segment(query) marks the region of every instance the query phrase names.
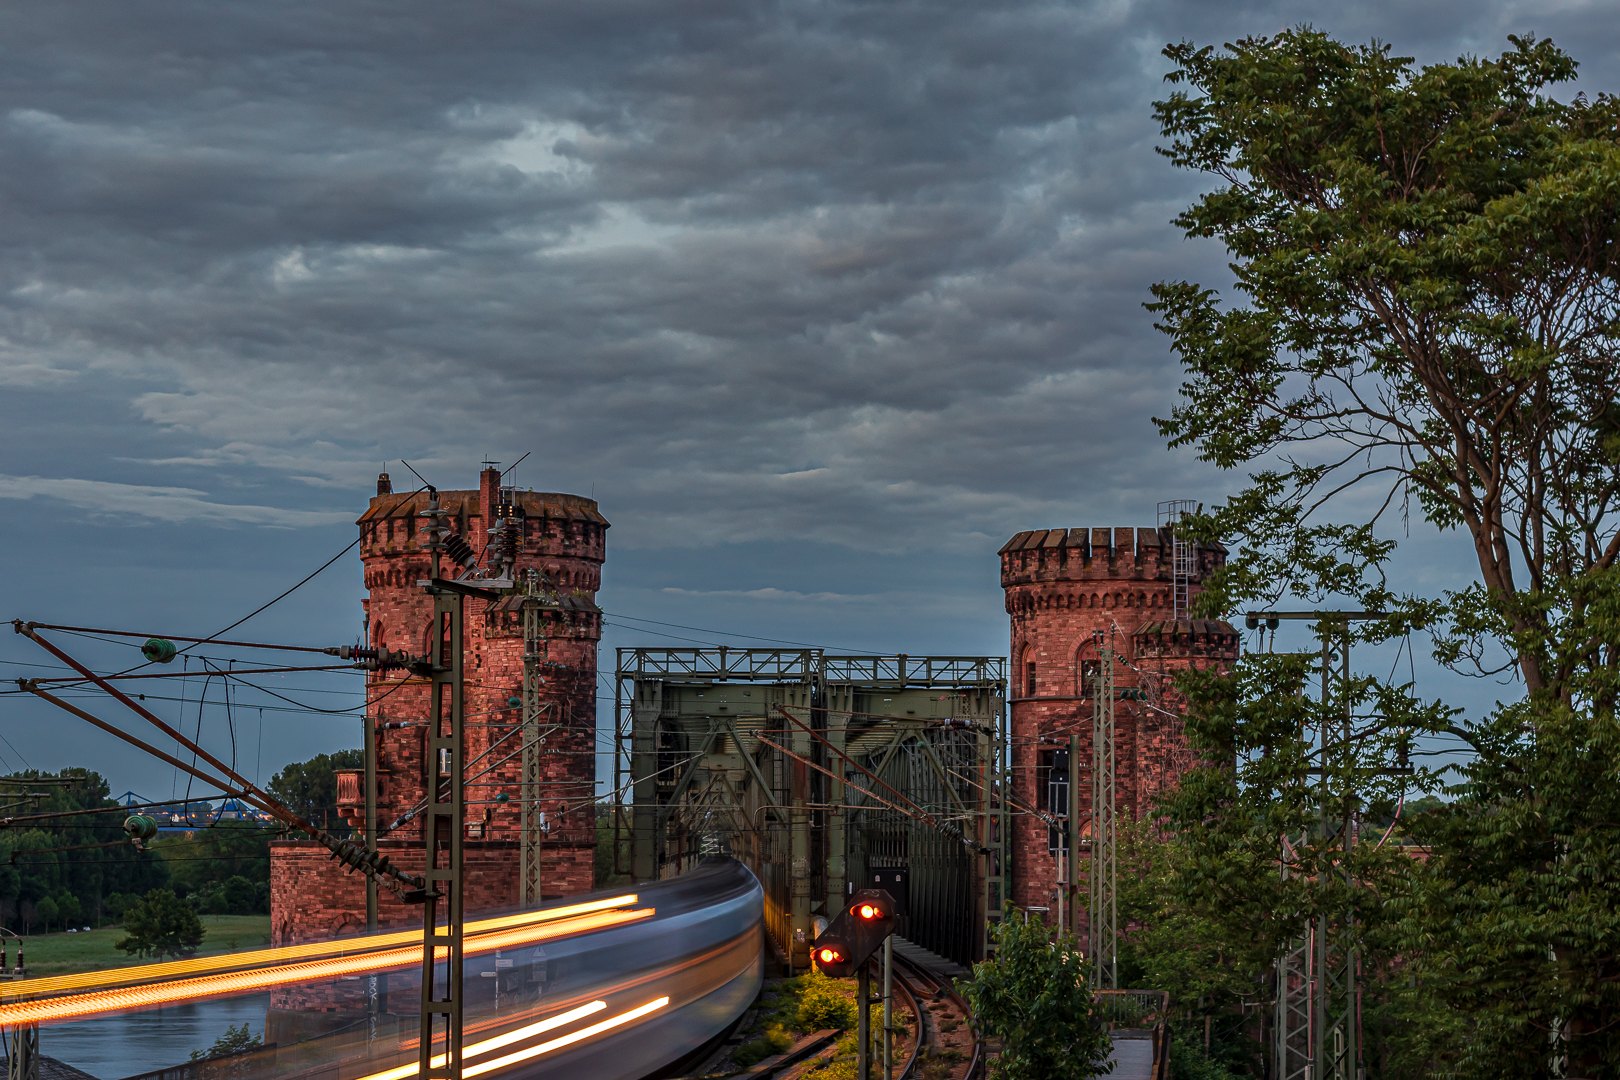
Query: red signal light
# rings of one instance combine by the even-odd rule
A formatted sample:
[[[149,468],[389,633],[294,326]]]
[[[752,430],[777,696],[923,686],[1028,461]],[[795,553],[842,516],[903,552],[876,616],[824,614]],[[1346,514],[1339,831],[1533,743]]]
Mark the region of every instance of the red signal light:
[[[870,889],[856,893],[817,939],[810,954],[816,966],[828,975],[840,977],[856,974],[865,966],[876,949],[893,932],[895,920],[892,898],[880,890]]]

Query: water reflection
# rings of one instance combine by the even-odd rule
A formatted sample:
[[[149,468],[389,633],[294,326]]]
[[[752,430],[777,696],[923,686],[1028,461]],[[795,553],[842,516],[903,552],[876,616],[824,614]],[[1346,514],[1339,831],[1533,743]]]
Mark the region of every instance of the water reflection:
[[[67,1024],[43,1026],[40,1030],[40,1050],[45,1055],[67,1063],[102,1080],[115,1080],[186,1062],[193,1050],[206,1050],[231,1027],[247,1023],[252,1034],[263,1037],[269,995],[262,993],[111,1015]]]

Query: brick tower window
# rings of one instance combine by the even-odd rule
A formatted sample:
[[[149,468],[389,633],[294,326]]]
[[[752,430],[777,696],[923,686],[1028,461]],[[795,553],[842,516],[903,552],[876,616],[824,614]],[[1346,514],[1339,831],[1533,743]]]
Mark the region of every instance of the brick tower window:
[[[1025,697],[1033,697],[1036,695],[1036,664],[1033,660],[1025,662]]]
[[[1067,749],[1041,751],[1038,765],[1037,794],[1040,809],[1058,818],[1066,819],[1070,810],[1069,753]],[[1067,849],[1067,829],[1048,827],[1048,850],[1051,855]]]

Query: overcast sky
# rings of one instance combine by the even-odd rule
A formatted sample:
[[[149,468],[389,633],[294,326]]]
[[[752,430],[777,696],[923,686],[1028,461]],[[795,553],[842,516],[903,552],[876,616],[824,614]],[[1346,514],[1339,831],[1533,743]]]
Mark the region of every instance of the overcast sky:
[[[1423,61],[1502,51],[1509,33],[1548,35],[1576,54],[1587,90],[1620,88],[1620,23],[1599,3],[1063,3],[597,0],[586,3],[127,3],[56,0],[0,7],[0,517],[10,569],[0,590],[0,616],[199,635],[240,619],[349,544],[381,466],[412,488],[402,458],[443,489],[475,486],[480,460],[516,461],[519,485],[595,496],[612,525],[602,596],[612,646],[767,638],[863,650],[1001,655],[1007,646],[995,551],[1014,531],[1051,526],[1152,525],[1160,499],[1218,500],[1235,482],[1163,447],[1149,420],[1172,406],[1178,371],[1141,305],[1155,279],[1220,280],[1221,251],[1183,240],[1168,221],[1202,186],[1154,153],[1167,41],[1215,43],[1308,22],[1350,41],[1382,40]],[[13,695],[0,698],[0,767],[92,765],[123,788],[162,798],[176,787],[173,768],[143,760],[78,721]],[[263,779],[286,761],[359,742],[353,717],[253,708],[203,710],[204,738]],[[257,639],[337,644],[359,634],[360,566],[353,553],[237,632]],[[156,710],[193,728],[200,686],[148,686]],[[8,632],[0,646],[5,678],[44,673],[37,648]],[[358,684],[341,675],[294,696],[342,710]],[[1411,558],[1409,589],[1447,573],[1444,564]],[[129,660],[95,642],[65,638],[106,666]]]

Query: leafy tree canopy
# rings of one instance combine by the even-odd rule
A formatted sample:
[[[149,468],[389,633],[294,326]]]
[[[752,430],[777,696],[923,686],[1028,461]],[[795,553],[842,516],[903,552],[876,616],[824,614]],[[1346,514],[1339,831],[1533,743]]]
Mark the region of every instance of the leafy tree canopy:
[[[273,776],[267,787],[269,793],[308,822],[326,829],[344,828],[336,816],[337,792],[335,773],[339,769],[363,768],[363,751],[359,749],[346,749],[331,753],[319,754],[305,761],[290,763]]]
[[[1155,107],[1172,162],[1210,177],[1212,189],[1176,219],[1189,236],[1217,239],[1229,254],[1235,301],[1187,280],[1157,284],[1151,306],[1185,369],[1181,402],[1158,424],[1166,438],[1223,467],[1249,471],[1248,484],[1198,526],[1240,547],[1206,599],[1225,612],[1282,601],[1385,613],[1341,628],[1345,638],[1379,641],[1427,629],[1439,661],[1467,674],[1515,676],[1523,694],[1485,716],[1467,716],[1373,680],[1353,679],[1334,693],[1345,782],[1396,762],[1419,732],[1449,732],[1475,752],[1455,801],[1409,819],[1410,830],[1434,852],[1426,864],[1376,862],[1389,848],[1365,842],[1351,865],[1334,862],[1331,829],[1290,855],[1280,838],[1305,835],[1321,808],[1301,787],[1311,748],[1298,734],[1333,718],[1298,694],[1321,675],[1308,659],[1250,656],[1229,678],[1193,680],[1191,730],[1206,752],[1238,767],[1192,779],[1179,798],[1178,820],[1205,826],[1192,861],[1206,885],[1235,861],[1298,858],[1294,885],[1267,876],[1246,903],[1287,927],[1313,911],[1358,905],[1367,945],[1397,956],[1433,1007],[1410,1013],[1416,1035],[1388,1049],[1387,1069],[1501,1076],[1545,1074],[1550,1053],[1568,1053],[1570,1075],[1612,1075],[1620,1051],[1620,801],[1620,573],[1620,103],[1608,95],[1559,101],[1551,89],[1573,78],[1576,62],[1550,42],[1514,37],[1503,55],[1418,67],[1381,44],[1347,45],[1306,28],[1223,46],[1172,45],[1172,93]],[[1416,516],[1448,538],[1472,582],[1434,595],[1402,594],[1388,580],[1393,532]],[[1373,817],[1390,814],[1390,791],[1360,785]],[[1336,786],[1334,815],[1349,808],[1349,782]],[[1228,875],[1220,896],[1245,893]]]
[[[1039,917],[1023,918],[1010,912],[992,930],[996,950],[993,959],[975,963],[970,978],[959,986],[973,1010],[974,1022],[984,1036],[1001,1041],[1001,1053],[990,1063],[991,1075],[1001,1080],[1077,1080],[1106,1073],[1111,1045],[1106,1026],[1094,1016],[1095,1005],[1085,977],[1085,960],[1071,936],[1064,934],[1054,940],[1050,929]]]
[[[175,890],[187,896],[214,888],[229,877],[242,876],[255,883],[269,881],[269,843],[281,835],[279,826],[266,823],[224,820],[183,834],[161,837],[151,844],[151,850],[169,868]]]
[[[153,889],[139,901],[129,906],[124,913],[124,927],[127,935],[116,943],[117,948],[142,957],[183,957],[193,955],[201,944],[205,933],[195,909],[168,889]]]
[[[209,1048],[191,1051],[188,1059],[193,1062],[215,1058],[231,1056],[260,1048],[262,1044],[262,1036],[252,1031],[245,1020],[240,1026],[228,1025],[224,1034],[217,1038]]]

